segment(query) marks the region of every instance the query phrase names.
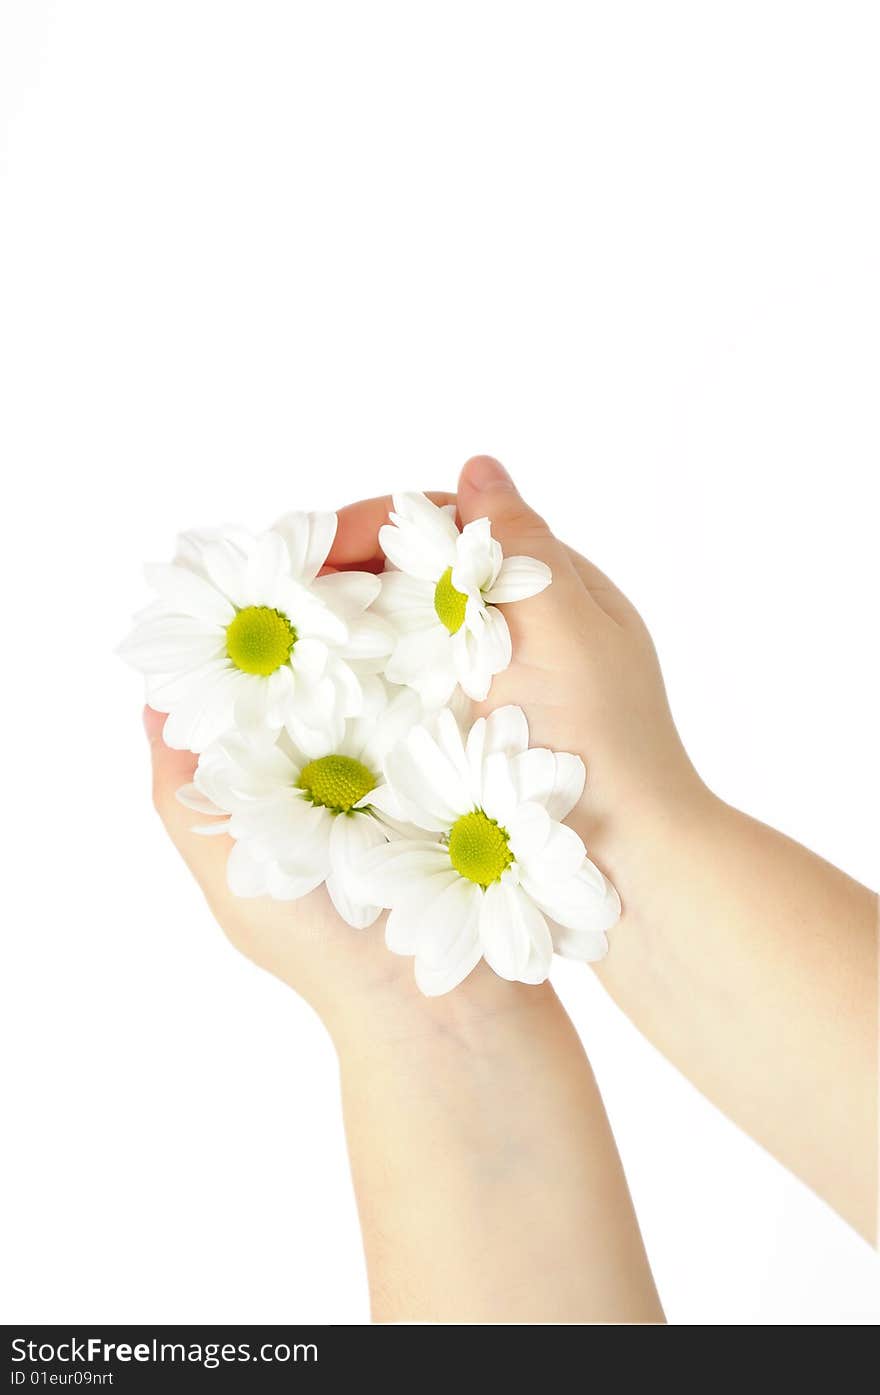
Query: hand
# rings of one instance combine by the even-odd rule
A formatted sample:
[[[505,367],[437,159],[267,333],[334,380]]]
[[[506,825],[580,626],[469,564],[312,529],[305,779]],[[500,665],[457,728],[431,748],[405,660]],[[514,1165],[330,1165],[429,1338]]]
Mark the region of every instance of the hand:
[[[474,707],[475,716],[511,702],[524,707],[529,723],[531,745],[580,754],[588,770],[584,797],[568,819],[585,840],[590,854],[615,882],[630,912],[650,884],[649,863],[662,868],[667,846],[712,798],[692,767],[673,723],[653,642],[635,608],[599,569],[554,537],[544,520],[524,502],[501,464],[488,457],[475,457],[464,466],[457,496],[430,494],[435,503],[456,502],[461,524],[487,516],[506,556],[524,554],[545,561],[553,573],[552,585],[539,595],[503,608],[512,637],[513,657],[508,669],[494,678],[488,700]],[[382,566],[377,534],[391,507],[391,499],[378,497],[341,510],[339,538],[330,560],[338,565]]]

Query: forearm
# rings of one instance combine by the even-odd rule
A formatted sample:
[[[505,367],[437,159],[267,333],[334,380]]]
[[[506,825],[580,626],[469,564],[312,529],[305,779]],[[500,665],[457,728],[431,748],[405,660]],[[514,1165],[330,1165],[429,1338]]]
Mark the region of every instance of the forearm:
[[[474,1011],[468,989],[431,1004],[416,1029],[382,1033],[381,1043],[364,1049],[362,1038],[339,1041],[345,1120],[368,1267],[373,1313],[378,1320],[623,1322],[660,1321],[662,1316],[623,1173],[597,1088],[577,1037],[548,984],[538,988],[502,983],[481,966],[475,991],[492,996],[492,1005]]]
[[[718,1106],[817,1191],[872,1242],[877,1233],[877,1134],[878,954],[876,898],[868,890],[786,837],[707,795],[676,817],[672,837],[667,830],[639,842],[637,849],[607,849],[628,911],[612,938],[611,954],[598,968],[605,985],[634,1022]]]

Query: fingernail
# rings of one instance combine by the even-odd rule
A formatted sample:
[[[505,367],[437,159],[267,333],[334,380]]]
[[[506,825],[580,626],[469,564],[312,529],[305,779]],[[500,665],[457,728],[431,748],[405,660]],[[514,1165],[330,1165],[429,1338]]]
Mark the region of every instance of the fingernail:
[[[515,486],[510,475],[500,462],[489,456],[480,456],[475,458],[468,464],[466,473],[469,484],[476,490],[480,492],[503,489],[515,490]]]

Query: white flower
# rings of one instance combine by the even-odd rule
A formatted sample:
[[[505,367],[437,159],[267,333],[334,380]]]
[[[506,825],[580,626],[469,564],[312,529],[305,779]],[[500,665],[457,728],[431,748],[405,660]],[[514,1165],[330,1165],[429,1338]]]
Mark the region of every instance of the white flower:
[[[297,900],[324,882],[339,915],[357,929],[373,924],[381,909],[360,899],[352,872],[365,853],[401,832],[397,822],[384,811],[395,808],[388,792],[383,790],[382,764],[390,747],[402,737],[422,713],[417,695],[403,688],[389,699],[383,689],[362,716],[346,723],[342,739],[316,758],[296,747],[285,732],[277,739],[229,734],[207,748],[200,757],[193,783],[177,791],[179,801],[205,816],[229,816],[193,831],[200,833],[229,833],[236,840],[227,863],[227,882],[233,893],[246,898],[266,894],[281,900]],[[372,808],[372,800],[383,792],[383,811]]]
[[[228,729],[275,734],[284,727],[305,751],[316,750],[329,738],[341,738],[346,718],[358,714],[364,702],[359,674],[377,671],[390,651],[393,637],[389,625],[373,613],[365,614],[381,588],[378,578],[367,573],[345,572],[318,577],[335,536],[337,521],[334,513],[291,513],[258,537],[233,528],[184,534],[173,563],[145,569],[159,598],[140,615],[119,653],[146,675],[146,697],[151,706],[169,714],[163,736],[169,746],[200,751]]]
[[[618,893],[587,857],[583,843],[574,830],[561,822],[580,799],[586,774],[579,756],[528,748],[528,726],[522,709],[508,705],[473,723],[466,741],[449,709],[414,727],[386,758],[385,771],[398,813],[425,832],[421,839],[404,838],[366,854],[359,871],[363,895],[390,908],[385,941],[394,953],[415,956],[415,976],[421,991],[432,996],[449,992],[470,973],[482,956],[502,978],[536,984],[547,977],[554,948],[565,956],[591,961],[602,957],[607,948],[605,933],[620,916]]]
[[[524,556],[504,557],[487,518],[475,520],[459,532],[454,519],[454,506],[439,508],[420,493],[395,494],[391,523],[380,528],[379,539],[387,558],[398,570],[385,572],[376,609],[393,623],[399,635],[385,674],[393,682],[414,686],[429,707],[444,705],[458,683],[472,700],[481,701],[487,697],[493,676],[507,668],[511,658],[511,640],[505,617],[495,606],[537,595],[551,583],[551,571],[544,563]]]

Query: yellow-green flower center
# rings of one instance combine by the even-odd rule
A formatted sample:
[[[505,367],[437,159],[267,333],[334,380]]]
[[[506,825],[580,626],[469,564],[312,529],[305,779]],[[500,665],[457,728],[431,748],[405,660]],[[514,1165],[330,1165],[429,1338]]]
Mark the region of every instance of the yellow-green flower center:
[[[297,632],[283,613],[275,609],[263,606],[248,606],[238,611],[226,631],[226,653],[239,670],[254,675],[269,676],[287,662],[297,638]]]
[[[350,813],[354,805],[375,787],[377,778],[367,766],[355,759],[342,755],[329,755],[309,762],[301,771],[298,784],[312,803],[327,808],[332,813]]]
[[[457,590],[452,583],[452,569],[450,566],[443,574],[435,586],[434,601],[435,611],[450,634],[455,634],[461,627],[465,619],[467,595]]]
[[[448,837],[448,850],[453,867],[464,877],[485,888],[499,880],[506,869],[514,860],[509,847],[507,832],[497,822],[478,809],[460,817],[453,826]]]

